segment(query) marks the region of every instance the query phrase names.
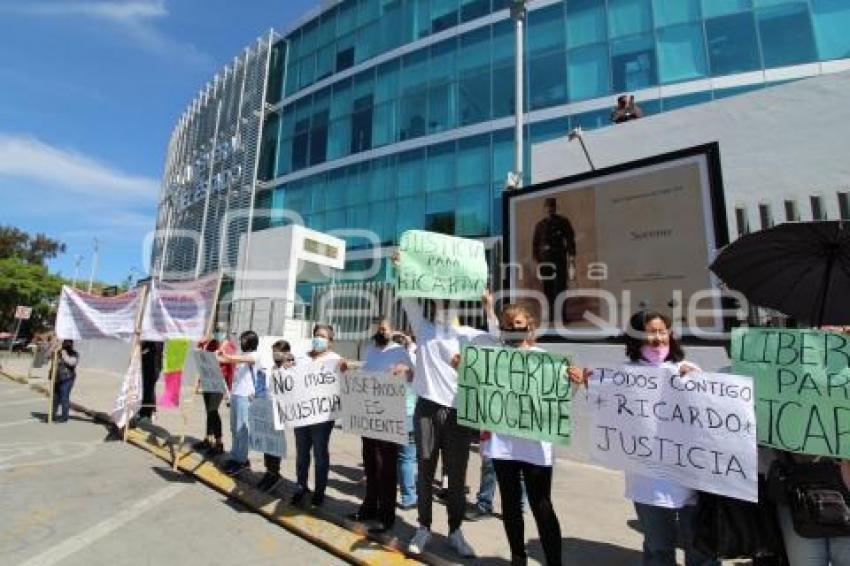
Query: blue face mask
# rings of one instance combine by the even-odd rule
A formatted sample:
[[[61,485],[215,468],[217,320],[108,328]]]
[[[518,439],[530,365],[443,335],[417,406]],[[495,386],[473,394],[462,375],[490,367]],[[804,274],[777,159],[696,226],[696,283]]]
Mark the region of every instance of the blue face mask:
[[[314,351],[319,353],[324,352],[328,349],[328,341],[326,338],[319,336],[315,336],[312,340],[312,348]]]

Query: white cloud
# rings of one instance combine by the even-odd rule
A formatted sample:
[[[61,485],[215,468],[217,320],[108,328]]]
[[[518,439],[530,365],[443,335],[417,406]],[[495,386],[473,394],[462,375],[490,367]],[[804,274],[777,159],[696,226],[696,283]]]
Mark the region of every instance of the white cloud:
[[[210,64],[210,57],[200,51],[193,45],[176,40],[161,32],[155,25],[154,21],[167,17],[169,13],[165,0],[100,0],[96,1],[48,0],[30,0],[14,5],[0,7],[0,14],[4,13],[32,17],[55,18],[80,18],[94,20],[111,25],[142,48],[158,55],[181,59],[193,64]]]
[[[156,202],[159,191],[160,183],[158,179],[128,174],[79,153],[55,147],[31,137],[16,136],[0,133],[0,177],[31,182],[41,185],[51,186],[79,196],[89,196],[112,201],[116,200],[139,204]]]

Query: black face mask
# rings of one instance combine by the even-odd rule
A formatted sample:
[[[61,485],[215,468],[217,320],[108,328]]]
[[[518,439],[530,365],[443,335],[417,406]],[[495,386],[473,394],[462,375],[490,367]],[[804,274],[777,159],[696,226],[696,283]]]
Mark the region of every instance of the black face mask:
[[[523,328],[500,329],[500,335],[503,342],[507,345],[513,347],[518,347],[528,338],[529,330],[527,327]]]
[[[377,332],[373,337],[375,344],[380,347],[384,347],[388,345],[390,341],[390,337],[386,334],[381,332]]]

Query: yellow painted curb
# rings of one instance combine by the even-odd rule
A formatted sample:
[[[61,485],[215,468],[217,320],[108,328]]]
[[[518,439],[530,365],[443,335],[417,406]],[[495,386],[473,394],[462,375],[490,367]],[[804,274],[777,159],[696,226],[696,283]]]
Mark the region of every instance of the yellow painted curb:
[[[279,498],[273,497],[241,484],[220,471],[212,462],[206,460],[198,462],[191,451],[182,451],[179,456],[178,465],[179,469],[229,497],[238,500],[267,519],[285,528],[294,534],[353,564],[378,566],[411,565],[422,563],[407,557],[401,552],[369,539],[363,534],[355,532],[337,524],[331,515],[320,516],[287,504]],[[129,431],[127,437],[128,442],[171,464],[175,458],[171,446],[163,446],[157,436],[137,428]],[[108,416],[73,403],[73,408],[94,418],[108,421]],[[1,372],[4,377],[27,386],[27,380]],[[31,389],[47,395],[46,386],[30,385]]]

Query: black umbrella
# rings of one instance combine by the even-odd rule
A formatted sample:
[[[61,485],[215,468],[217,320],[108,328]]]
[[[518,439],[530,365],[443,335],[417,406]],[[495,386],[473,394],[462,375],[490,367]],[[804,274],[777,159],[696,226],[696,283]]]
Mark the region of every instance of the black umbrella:
[[[839,221],[818,221],[787,223],[742,236],[723,250],[709,268],[731,288],[740,292],[753,304],[774,309],[813,326],[850,324],[850,224]]]

